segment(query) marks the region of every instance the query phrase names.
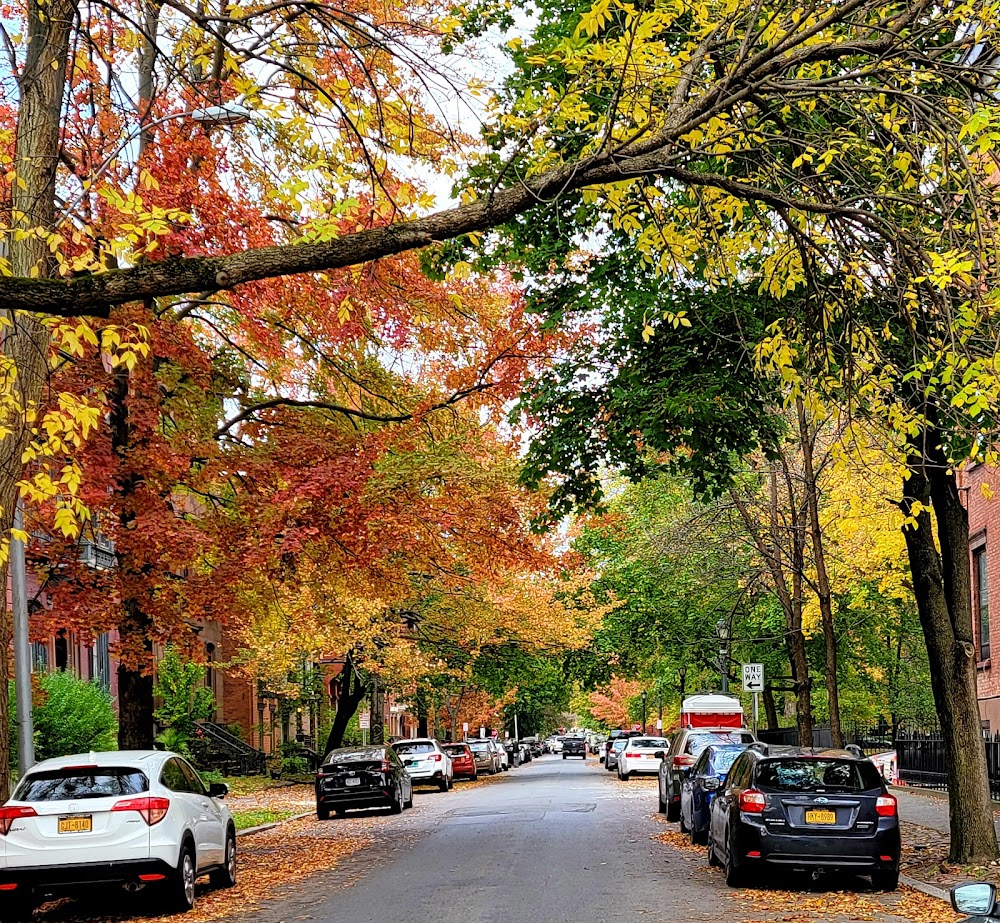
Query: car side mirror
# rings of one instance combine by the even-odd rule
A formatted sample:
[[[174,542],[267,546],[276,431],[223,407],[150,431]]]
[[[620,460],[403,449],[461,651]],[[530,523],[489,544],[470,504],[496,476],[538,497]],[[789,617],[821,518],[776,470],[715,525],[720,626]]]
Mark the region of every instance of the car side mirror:
[[[662,750],[657,750],[654,754],[654,758],[663,761],[666,757],[666,753]]]
[[[986,883],[970,883],[953,887],[950,892],[951,902],[956,912],[977,916],[988,916],[992,914],[996,903],[996,886]]]
[[[215,798],[223,799],[229,792],[229,788],[227,784],[223,783],[211,783],[209,787],[209,796]]]
[[[721,786],[720,780],[717,777],[709,776],[704,778],[702,785],[705,791],[717,791]]]

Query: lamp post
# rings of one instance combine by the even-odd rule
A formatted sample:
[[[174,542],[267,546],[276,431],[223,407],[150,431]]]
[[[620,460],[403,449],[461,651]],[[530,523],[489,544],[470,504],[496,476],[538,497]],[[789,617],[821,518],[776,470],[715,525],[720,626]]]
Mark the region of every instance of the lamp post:
[[[730,628],[726,619],[720,618],[717,623],[717,630],[719,642],[719,657],[722,685],[722,692],[726,694],[729,690],[728,681],[728,665],[730,634]]]
[[[683,706],[683,703],[685,696],[687,669],[683,664],[678,670],[681,705]]]
[[[646,711],[647,693],[644,689],[641,694],[642,712],[641,716],[642,726],[642,733],[646,734]]]

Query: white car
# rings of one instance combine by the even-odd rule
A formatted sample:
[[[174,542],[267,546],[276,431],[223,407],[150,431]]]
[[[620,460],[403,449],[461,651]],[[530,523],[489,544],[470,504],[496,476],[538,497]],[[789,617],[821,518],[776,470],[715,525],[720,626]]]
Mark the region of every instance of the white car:
[[[219,801],[228,791],[224,784],[205,785],[194,769],[178,754],[161,751],[122,751],[66,756],[37,763],[21,779],[10,800],[0,807],[0,920],[11,923],[29,918],[35,906],[47,895],[71,893],[82,885],[113,884],[132,890],[149,886],[163,888],[165,903],[174,911],[189,911],[194,903],[196,878],[207,873],[217,887],[232,887],[236,881],[236,834],[230,811]]]
[[[562,753],[562,737],[556,736],[549,739],[549,745],[552,753]]]
[[[656,758],[655,754],[660,751],[665,752],[669,749],[670,741],[661,737],[635,737],[628,740],[618,759],[618,775],[621,780],[628,780],[632,773],[639,773],[658,774],[661,760]]]
[[[442,792],[450,790],[453,784],[453,770],[451,758],[442,748],[437,740],[428,738],[398,740],[391,745],[403,762],[406,771],[414,783],[423,782],[437,784]]]
[[[499,763],[502,771],[508,771],[510,767],[509,762],[509,755],[503,743],[496,739],[492,739],[491,742],[498,755]]]

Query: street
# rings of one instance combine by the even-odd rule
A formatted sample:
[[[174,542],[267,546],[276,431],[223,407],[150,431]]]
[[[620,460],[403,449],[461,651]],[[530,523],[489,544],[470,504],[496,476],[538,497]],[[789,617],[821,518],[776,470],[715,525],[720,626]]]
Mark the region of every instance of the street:
[[[782,884],[802,890],[779,891],[777,876],[758,890],[730,891],[717,870],[709,869],[703,850],[690,847],[673,826],[657,816],[653,778],[620,782],[590,758],[585,762],[546,756],[512,773],[444,795],[426,788],[417,792],[415,811],[389,818],[377,812],[352,814],[345,821],[295,821],[304,860],[311,841],[368,833],[375,841],[329,871],[321,871],[285,889],[277,882],[277,895],[251,911],[227,919],[260,923],[290,923],[297,920],[361,922],[424,918],[439,923],[488,923],[534,919],[551,923],[598,921],[624,912],[651,920],[764,920],[805,921],[820,918],[835,923],[857,920],[947,921],[955,917],[942,905],[906,889],[894,895],[873,895],[866,879],[826,880],[813,884],[783,876]]]

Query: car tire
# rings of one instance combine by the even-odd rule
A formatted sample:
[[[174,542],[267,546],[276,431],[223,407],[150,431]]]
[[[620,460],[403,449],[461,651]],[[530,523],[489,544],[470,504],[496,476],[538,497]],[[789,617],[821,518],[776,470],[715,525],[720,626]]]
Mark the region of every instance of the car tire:
[[[409,797],[405,803],[404,807],[408,809],[412,809],[414,802],[413,789],[411,784],[410,790]]]
[[[714,843],[709,830],[707,837],[707,857],[710,867],[719,867],[721,863],[719,861],[714,848]]]
[[[5,896],[0,907],[0,923],[27,923],[31,920],[35,907],[35,899],[30,889],[26,889],[16,897]]]
[[[334,811],[337,818],[344,818],[346,815],[346,808],[335,808]]]
[[[658,788],[658,810],[660,814],[665,814],[667,810],[667,805],[663,797]]]
[[[893,892],[897,890],[899,885],[899,876],[900,874],[898,870],[876,870],[871,873],[872,883],[874,890],[882,892]]]
[[[397,786],[394,799],[390,804],[390,810],[392,814],[401,814],[405,807],[403,797],[402,786],[401,784]]]
[[[329,820],[331,812],[329,807],[318,804],[316,810],[317,819],[321,821]]]
[[[707,841],[707,830],[698,831],[693,825],[690,830],[690,837],[692,845],[706,845]]]
[[[197,876],[197,868],[194,847],[186,841],[182,846],[177,867],[168,880],[168,903],[172,911],[176,913],[186,913],[193,908],[195,900],[195,884]]]
[[[679,803],[673,801],[672,794],[668,791],[668,799],[666,815],[669,822],[677,822],[680,818],[680,807]]]
[[[730,837],[727,847],[727,851],[726,860],[724,865],[726,881],[727,886],[734,888],[742,887],[745,880],[744,868],[736,864],[735,856],[736,852],[735,846]]]
[[[235,887],[237,880],[237,851],[236,836],[234,828],[229,828],[226,835],[225,856],[225,865],[210,874],[210,880],[213,887],[217,889],[223,889]]]
[[[683,814],[682,809],[679,813],[679,830],[682,834],[691,832],[689,827],[688,827]]]
[[[474,772],[470,777],[470,781],[477,781],[478,779],[478,772]]]
[[[619,772],[619,776],[622,781],[629,781],[631,777],[631,772]]]
[[[565,760],[567,758],[567,754],[563,753],[561,758]]]
[[[448,791],[449,787],[447,778],[442,778],[438,783],[439,790],[443,793]]]

